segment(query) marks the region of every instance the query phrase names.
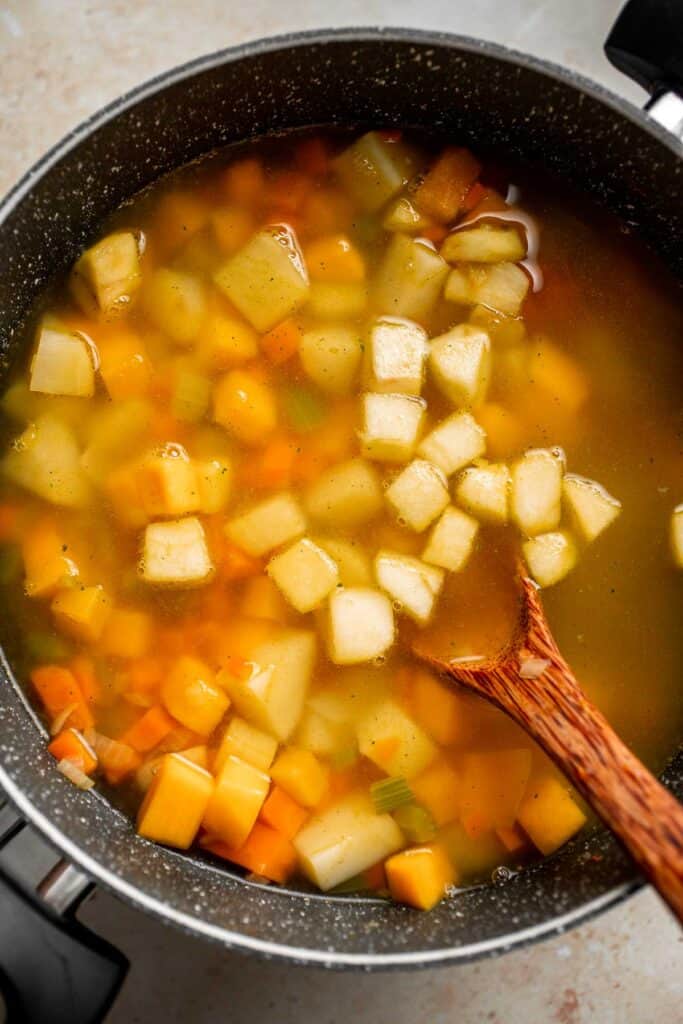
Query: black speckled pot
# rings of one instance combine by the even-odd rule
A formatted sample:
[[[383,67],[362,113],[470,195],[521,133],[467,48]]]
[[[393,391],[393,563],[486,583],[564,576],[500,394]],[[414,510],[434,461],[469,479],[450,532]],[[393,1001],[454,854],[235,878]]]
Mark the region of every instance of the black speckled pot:
[[[120,100],[77,129],[30,171],[0,207],[0,350],[7,363],[14,354],[16,333],[33,301],[56,273],[67,267],[107,214],[156,177],[218,146],[264,132],[307,125],[421,125],[435,128],[477,145],[479,139],[553,168],[622,216],[679,274],[683,269],[682,151],[674,138],[639,111],[581,78],[536,60],[469,39],[413,31],[364,29],[299,35],[251,44],[211,56],[164,75]],[[577,839],[549,861],[506,882],[461,893],[425,916],[380,901],[314,896],[248,884],[212,864],[153,845],[136,836],[130,822],[97,793],[82,794],[56,774],[41,730],[4,662],[0,691],[0,783],[25,818],[92,878],[135,905],[194,933],[234,947],[308,963],[369,968],[438,964],[473,958],[559,931],[615,903],[640,884],[631,863],[604,831]],[[683,756],[671,762],[666,780],[680,795],[683,791]],[[11,637],[5,636],[5,647],[11,661]]]

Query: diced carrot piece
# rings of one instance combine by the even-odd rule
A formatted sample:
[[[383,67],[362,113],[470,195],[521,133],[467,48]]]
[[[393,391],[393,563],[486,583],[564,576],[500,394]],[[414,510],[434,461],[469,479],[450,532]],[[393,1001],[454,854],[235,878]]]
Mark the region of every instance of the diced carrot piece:
[[[453,220],[461,209],[468,190],[480,173],[481,168],[479,163],[468,149],[453,147],[448,147],[442,153],[428,172],[414,194],[414,202],[420,211],[437,220],[447,223]]]
[[[186,850],[194,840],[214,788],[214,783],[210,774],[194,763],[176,754],[169,754],[162,759],[152,779],[138,814],[138,833],[151,840]]]
[[[273,175],[267,186],[265,200],[267,204],[287,215],[298,212],[312,188],[313,182],[309,176],[297,170],[280,170]]]
[[[226,541],[220,564],[220,572],[224,579],[231,580],[245,579],[260,574],[263,568],[261,561],[249,555],[236,545]]]
[[[73,762],[86,774],[91,774],[97,766],[97,758],[81,734],[75,728],[68,728],[59,733],[50,743],[47,749],[58,761],[65,759]]]
[[[312,279],[337,283],[356,283],[364,281],[366,270],[363,257],[347,237],[343,235],[331,235],[318,238],[307,246],[304,254],[309,274]]]
[[[152,621],[148,613],[134,609],[119,608],[113,610],[106,621],[100,641],[100,647],[103,653],[109,656],[128,659],[139,658],[145,655],[149,649],[152,639],[153,628]]]
[[[526,837],[522,831],[518,826],[514,825],[510,827],[503,827],[495,829],[496,835],[508,852],[514,855],[518,855],[528,849],[528,843]]]
[[[288,489],[292,481],[294,464],[296,460],[298,443],[286,436],[278,436],[269,441],[253,460],[244,461],[240,468],[240,476],[246,485],[262,490],[281,490]]]
[[[148,393],[152,372],[143,341],[131,331],[121,329],[100,341],[98,345],[100,364],[100,373],[111,398],[116,401],[134,397],[141,397]]]
[[[478,810],[474,810],[464,813],[461,819],[462,825],[466,833],[469,838],[475,840],[492,831],[493,825],[492,820]]]
[[[147,753],[155,747],[169,734],[176,724],[175,720],[169,715],[161,705],[156,705],[144,713],[120,738],[121,742],[125,743],[140,753]]]
[[[454,869],[444,848],[436,843],[409,849],[390,857],[385,863],[385,870],[391,895],[396,901],[406,903],[418,909],[429,910],[445,895],[447,887],[455,883],[456,879]]]
[[[237,849],[219,841],[202,842],[202,846],[217,855],[241,866],[251,872],[281,884],[287,881],[295,869],[297,861],[296,852],[290,841],[282,834],[263,824],[257,822],[253,827],[245,843]]]
[[[457,819],[460,811],[460,778],[454,768],[443,759],[434,763],[416,778],[411,780],[410,786],[418,802],[422,804],[430,813],[435,823],[439,826],[445,825]]]
[[[164,677],[164,665],[160,658],[153,656],[147,656],[136,660],[130,663],[126,670],[126,679],[128,691],[137,693],[144,693],[152,691],[159,687]]]
[[[262,352],[273,365],[280,365],[294,356],[298,351],[303,331],[295,319],[288,318],[277,325],[261,337],[260,344]]]
[[[448,230],[446,226],[442,224],[434,224],[426,227],[420,233],[420,237],[424,238],[432,242],[438,246],[445,238],[448,233]]]
[[[387,887],[387,881],[384,863],[380,861],[372,867],[366,870],[363,874],[364,883],[368,890],[375,891],[385,890]]]
[[[19,535],[20,513],[19,506],[8,503],[0,505],[0,543],[5,543],[17,540]]]
[[[297,834],[308,816],[308,811],[299,804],[278,785],[274,785],[260,812],[260,819],[267,825],[279,832],[290,840]]]
[[[211,224],[215,238],[223,253],[230,254],[242,247],[256,230],[256,223],[251,212],[237,205],[227,205],[215,209],[211,215]]]
[[[431,673],[418,667],[412,674],[412,688],[410,696],[410,702],[415,718],[440,745],[447,746],[460,742],[467,738],[467,715],[462,703],[452,689],[445,685]]]
[[[45,518],[34,524],[25,532],[22,542],[22,553],[25,570],[25,591],[29,597],[51,597],[61,587],[76,580],[78,576],[78,567],[72,559],[67,545],[51,519]]]
[[[106,738],[104,744],[97,745],[99,763],[104,772],[106,780],[113,785],[117,785],[133,772],[137,770],[142,763],[142,757],[132,747],[119,741]]]
[[[246,158],[234,162],[227,167],[223,175],[222,184],[225,193],[230,200],[240,206],[253,206],[262,200],[265,191],[266,183],[265,176],[261,162],[256,158]]]
[[[465,213],[472,211],[487,194],[487,189],[481,182],[475,181],[465,194],[462,205],[462,208]]]
[[[315,236],[348,230],[353,220],[353,205],[348,197],[341,192],[331,189],[317,189],[309,194],[302,207],[301,213],[307,234]]]
[[[46,665],[33,670],[30,677],[48,716],[53,719],[71,705],[76,706],[65,723],[82,730],[93,726],[94,719],[84,699],[83,694],[72,672],[62,666]]]
[[[246,582],[240,607],[242,614],[250,618],[265,619],[277,622],[287,621],[288,616],[288,607],[280,591],[276,585],[268,576],[256,576]]]
[[[102,687],[96,673],[93,660],[85,655],[76,655],[69,663],[67,667],[72,672],[88,705],[96,704],[102,699]]]
[[[316,137],[302,140],[296,147],[295,160],[297,167],[304,173],[312,177],[321,177],[328,173],[330,165],[330,155],[328,146],[324,140]]]

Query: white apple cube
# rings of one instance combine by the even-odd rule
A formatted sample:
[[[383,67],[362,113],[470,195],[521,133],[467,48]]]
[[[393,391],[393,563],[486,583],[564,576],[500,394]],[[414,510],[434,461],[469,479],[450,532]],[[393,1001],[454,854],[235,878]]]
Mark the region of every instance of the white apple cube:
[[[362,450],[365,457],[376,461],[398,463],[408,461],[412,455],[418,440],[425,417],[426,403],[418,397],[395,394],[384,394],[366,393],[362,399],[362,429],[361,434]]]
[[[679,568],[683,568],[683,504],[679,504],[672,512],[670,524],[670,539],[672,552],[675,564]]]
[[[90,397],[94,394],[95,378],[93,354],[87,341],[77,335],[42,327],[39,334],[37,347],[31,363],[30,378],[30,390],[46,394]]]
[[[364,382],[370,391],[420,395],[422,388],[428,347],[427,334],[418,324],[401,318],[383,317],[375,320],[371,325],[368,332],[365,351]]]
[[[109,314],[118,307],[126,308],[141,282],[140,263],[141,244],[140,237],[129,231],[122,231],[108,235],[85,252],[74,266],[71,281],[74,294],[78,302],[88,314],[96,310]]]
[[[316,544],[326,552],[338,566],[339,580],[343,587],[364,586],[371,586],[373,582],[373,577],[371,561],[360,540],[340,537],[325,536],[314,538]]]
[[[377,555],[375,561],[375,572],[378,584],[394,601],[399,603],[403,612],[419,624],[426,624],[431,617],[436,599],[443,585],[444,575],[442,570],[412,557],[381,549]]]
[[[67,424],[49,413],[45,413],[29,424],[24,431],[10,446],[1,464],[4,474],[15,483],[45,500],[54,504],[69,507],[84,507],[92,497],[89,481],[80,464],[81,452],[75,435]]]
[[[308,538],[303,538],[270,560],[266,571],[288,601],[298,612],[305,614],[320,606],[339,581],[339,571],[337,565],[327,552]]]
[[[489,265],[479,264],[464,264],[451,271],[446,281],[444,295],[447,300],[455,303],[474,306],[480,304],[510,316],[517,316],[528,291],[530,282],[526,274],[517,264],[508,261]]]
[[[512,466],[511,499],[510,509],[512,519],[522,532],[530,536],[555,530],[559,526],[561,512],[562,480],[564,469],[564,454],[558,449],[533,449],[528,451]]]
[[[563,498],[573,524],[585,541],[589,543],[596,539],[621,513],[621,503],[595,481],[573,474],[567,474],[563,480]]]
[[[401,232],[407,234],[416,234],[430,226],[433,222],[427,217],[422,214],[406,196],[400,196],[388,205],[382,224],[385,230],[393,232]]]
[[[438,467],[423,459],[415,459],[398,474],[386,491],[386,500],[400,521],[414,531],[421,532],[429,526],[443,511],[449,503],[449,493],[446,477]]]
[[[297,499],[289,493],[283,492],[263,501],[226,523],[225,531],[230,540],[249,554],[258,557],[301,536],[306,531],[306,518]]]
[[[486,433],[469,412],[461,411],[452,414],[438,424],[419,444],[418,453],[422,458],[432,463],[449,476],[466,466],[484,454],[486,447]]]
[[[353,387],[361,361],[361,339],[359,331],[351,327],[337,324],[331,324],[307,331],[300,340],[299,355],[304,370],[311,380],[327,393],[339,395],[348,393]]]
[[[150,584],[180,587],[190,587],[204,583],[210,578],[214,570],[202,524],[195,516],[178,520],[152,523],[145,528],[143,551],[140,567],[141,578]]]
[[[422,556],[424,561],[453,572],[460,571],[470,557],[479,528],[477,521],[457,508],[449,506],[432,529]]]
[[[300,720],[295,737],[296,746],[306,749],[319,756],[328,757],[349,748],[353,735],[350,725],[332,720],[313,708],[309,701]]]
[[[386,141],[378,132],[371,131],[356,140],[333,161],[333,167],[342,184],[359,206],[370,212],[377,210],[402,189],[414,172],[414,157],[410,150],[399,142]]]
[[[509,498],[511,479],[510,471],[505,464],[490,464],[485,466],[465,468],[459,478],[455,490],[455,499],[463,509],[480,521],[496,524],[503,524],[508,521],[509,511]]]
[[[543,588],[549,587],[561,581],[575,567],[578,557],[577,547],[571,535],[564,531],[554,531],[533,536],[522,545],[524,557],[533,579]]]
[[[376,470],[363,459],[354,459],[332,467],[323,473],[305,492],[305,507],[310,517],[319,523],[339,529],[352,528],[371,520],[381,512],[383,505],[383,495],[380,478]]]
[[[356,734],[360,752],[389,775],[403,777],[409,779],[421,773],[437,755],[437,748],[420,726],[393,700],[387,699],[372,705],[357,723]]]
[[[350,587],[336,590],[330,597],[327,612],[327,643],[330,660],[336,665],[347,665],[370,661],[383,655],[392,646],[395,636],[394,616],[391,601],[382,593],[374,588]]]
[[[404,317],[421,321],[428,317],[440,296],[443,283],[448,273],[448,265],[427,241],[413,238],[403,234],[395,234],[389,244],[379,268],[372,297],[374,306],[380,313]]]
[[[257,331],[265,332],[292,313],[306,300],[309,290],[308,274],[295,234],[287,225],[278,224],[263,229],[256,234],[222,266],[214,273],[214,282]]]
[[[491,368],[491,346],[489,336],[485,329],[469,324],[460,324],[431,342],[429,358],[429,368],[433,379],[440,391],[456,405],[474,406],[483,401],[488,387]]]
[[[215,514],[224,510],[229,503],[232,494],[233,470],[230,461],[224,457],[193,461],[199,489],[199,511],[208,515]]]
[[[527,248],[518,229],[514,227],[495,226],[486,223],[458,229],[447,236],[442,245],[440,253],[448,263],[463,262],[485,263],[516,262],[525,258]]]

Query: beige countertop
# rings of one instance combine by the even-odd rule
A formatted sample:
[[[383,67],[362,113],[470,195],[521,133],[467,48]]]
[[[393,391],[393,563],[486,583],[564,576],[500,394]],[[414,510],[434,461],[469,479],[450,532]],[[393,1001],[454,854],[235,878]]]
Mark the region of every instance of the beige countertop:
[[[291,1024],[333,1024],[351,1019],[358,1024],[644,1024],[662,1019],[672,1024],[683,1021],[683,936],[652,892],[645,891],[598,919],[551,941],[492,960],[437,971],[384,975],[335,974],[259,962],[204,945],[144,917],[100,892],[82,910],[80,919],[123,949],[134,965],[119,1000],[107,1019],[113,1024],[148,1022],[211,1024],[218,1021]],[[619,6],[618,0],[393,0],[356,0],[334,5],[295,0],[287,4],[256,0],[244,5],[217,0],[0,0],[0,190],[4,191],[46,149],[83,118],[124,91],[174,64],[251,37],[325,25],[388,24],[444,29],[491,39],[569,65],[640,103],[643,93],[611,69],[602,55],[602,42]]]

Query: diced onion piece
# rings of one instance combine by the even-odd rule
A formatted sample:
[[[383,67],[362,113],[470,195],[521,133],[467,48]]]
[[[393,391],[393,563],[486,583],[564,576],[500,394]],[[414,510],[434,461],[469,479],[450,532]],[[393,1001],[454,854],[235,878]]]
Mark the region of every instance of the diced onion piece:
[[[78,788],[85,791],[90,790],[95,784],[94,780],[84,773],[81,768],[72,761],[65,758],[57,763],[57,770]]]
[[[61,732],[65,724],[75,709],[79,706],[77,702],[73,702],[66,706],[52,721],[50,725],[50,735],[55,736]]]

